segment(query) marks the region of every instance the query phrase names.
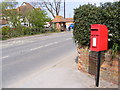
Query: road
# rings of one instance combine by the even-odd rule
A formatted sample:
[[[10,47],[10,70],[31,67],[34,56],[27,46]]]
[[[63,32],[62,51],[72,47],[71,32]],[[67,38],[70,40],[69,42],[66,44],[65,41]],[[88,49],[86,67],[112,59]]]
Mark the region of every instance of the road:
[[[61,59],[64,58],[65,58],[66,55],[71,54],[71,52],[75,52],[76,51],[76,47],[73,41],[72,37],[73,37],[71,32],[67,32],[63,33],[57,33],[46,35],[40,36],[38,35],[34,37],[35,36],[24,38],[19,38],[14,40],[14,39],[10,41],[4,41],[3,44],[2,52],[2,56],[0,59],[2,59],[2,87],[6,88],[12,84],[16,83],[20,80],[26,77],[27,77],[43,68],[44,68],[50,64],[56,62]]]

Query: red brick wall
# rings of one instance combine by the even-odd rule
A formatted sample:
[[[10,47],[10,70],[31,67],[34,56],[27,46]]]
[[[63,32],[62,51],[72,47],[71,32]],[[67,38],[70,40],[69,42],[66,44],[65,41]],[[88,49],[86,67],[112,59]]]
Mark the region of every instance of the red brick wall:
[[[111,50],[106,51],[108,52],[101,52],[101,65],[100,78],[101,78],[108,81],[113,83],[118,84],[118,63],[119,55],[118,55],[113,59],[112,60],[111,54]],[[96,75],[97,67],[98,54],[97,52],[89,51],[88,48],[78,48],[78,69],[82,71],[87,72],[92,75]]]

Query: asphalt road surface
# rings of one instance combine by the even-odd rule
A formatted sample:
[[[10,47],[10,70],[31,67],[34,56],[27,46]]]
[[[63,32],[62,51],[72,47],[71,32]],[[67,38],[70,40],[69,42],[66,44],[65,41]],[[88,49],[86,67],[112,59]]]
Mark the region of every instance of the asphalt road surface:
[[[56,33],[48,35],[38,36],[40,35],[25,38],[21,38],[5,42],[3,42],[2,55],[2,57],[0,58],[2,61],[2,87],[4,87],[5,88],[14,83],[16,83],[24,77],[24,78],[27,77],[33,73],[35,72],[33,71],[39,71],[40,69],[45,67],[51,63],[55,62],[65,57],[65,55],[69,54],[70,52],[74,52],[76,49],[76,47],[74,43],[72,38],[73,36],[71,32],[67,32],[63,33]]]

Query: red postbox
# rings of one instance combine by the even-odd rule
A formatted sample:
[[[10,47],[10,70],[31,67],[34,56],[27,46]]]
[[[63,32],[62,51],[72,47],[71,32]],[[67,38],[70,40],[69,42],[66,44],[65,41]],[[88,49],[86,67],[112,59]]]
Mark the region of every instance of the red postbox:
[[[105,25],[97,24],[92,24],[91,26],[91,30],[90,43],[90,50],[93,51],[97,51],[98,52],[99,51],[103,51],[108,49],[108,29]]]

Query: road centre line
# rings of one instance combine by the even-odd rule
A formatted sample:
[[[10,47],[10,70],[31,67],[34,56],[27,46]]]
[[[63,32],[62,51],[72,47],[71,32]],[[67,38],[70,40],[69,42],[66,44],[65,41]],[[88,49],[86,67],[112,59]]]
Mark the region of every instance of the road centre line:
[[[52,42],[54,43],[50,43],[46,45],[34,48],[30,49],[32,51],[45,47],[53,45],[58,43],[60,42]]]
[[[1,57],[0,59],[4,59],[10,57],[8,56],[3,56],[5,57]]]
[[[59,42],[55,42],[47,44],[46,45],[34,48],[30,49],[32,51],[45,47],[46,47],[57,44],[57,43],[61,43]],[[66,40],[71,40],[73,38],[68,38],[64,40],[68,41]]]
[[[69,40],[73,39],[71,38],[67,38],[66,41]]]
[[[39,49],[45,46],[41,46],[36,48],[30,49],[31,51]]]
[[[38,47],[32,48],[30,50],[31,51],[37,50],[41,48],[51,46],[59,43],[65,41],[72,39],[73,38],[68,38],[62,41],[56,42],[55,42],[44,45]],[[4,59],[10,57],[9,55],[7,56],[1,57],[0,59]],[[29,50],[28,50],[28,51],[29,51]]]

